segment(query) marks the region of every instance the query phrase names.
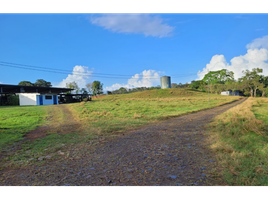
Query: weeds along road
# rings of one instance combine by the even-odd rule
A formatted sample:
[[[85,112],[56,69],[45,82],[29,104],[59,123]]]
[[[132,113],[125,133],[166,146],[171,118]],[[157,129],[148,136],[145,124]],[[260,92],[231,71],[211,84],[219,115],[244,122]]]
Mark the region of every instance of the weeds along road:
[[[163,121],[157,124],[149,125],[137,130],[128,132],[118,138],[94,145],[88,145],[79,150],[80,158],[74,158],[66,157],[63,159],[50,161],[40,167],[32,166],[23,169],[9,170],[1,173],[0,185],[94,185],[113,185],[117,186],[124,185],[138,185],[142,186],[149,185],[164,185],[168,186],[183,185],[215,185],[219,183],[217,179],[217,164],[214,160],[213,154],[209,149],[206,140],[206,130],[205,126],[217,115],[247,100],[244,98],[235,102],[214,108]]]

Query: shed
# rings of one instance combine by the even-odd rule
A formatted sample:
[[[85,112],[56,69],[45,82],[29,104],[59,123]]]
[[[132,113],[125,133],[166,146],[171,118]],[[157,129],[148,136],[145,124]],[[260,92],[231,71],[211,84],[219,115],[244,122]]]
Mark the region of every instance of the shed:
[[[226,91],[221,92],[221,95],[229,95],[238,96],[242,96],[240,91],[237,91],[237,90],[233,92],[230,90]]]

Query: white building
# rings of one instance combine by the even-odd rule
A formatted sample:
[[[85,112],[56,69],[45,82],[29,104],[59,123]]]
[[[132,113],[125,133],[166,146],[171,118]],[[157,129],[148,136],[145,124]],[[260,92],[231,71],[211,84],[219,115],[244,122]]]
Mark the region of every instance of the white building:
[[[20,106],[25,105],[49,105],[58,104],[58,95],[47,94],[33,93],[19,93],[19,100]]]
[[[59,104],[58,100],[58,96],[59,96],[64,93],[72,91],[74,89],[66,88],[47,87],[37,86],[26,86],[14,85],[0,84],[0,105],[5,103],[6,102],[6,98],[1,98],[6,96],[7,95],[19,95],[19,105],[23,106],[24,105],[48,105]]]
[[[238,91],[233,91],[235,92],[229,91],[224,91],[220,93],[222,94],[220,95],[230,95],[237,96],[241,96],[241,93]]]
[[[220,93],[222,94],[220,95],[231,95],[231,91],[224,91]]]

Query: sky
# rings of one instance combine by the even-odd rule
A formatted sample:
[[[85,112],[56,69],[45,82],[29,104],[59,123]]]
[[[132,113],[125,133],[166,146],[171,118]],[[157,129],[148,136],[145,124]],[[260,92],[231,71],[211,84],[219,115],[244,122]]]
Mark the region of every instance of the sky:
[[[65,87],[67,82],[75,81],[81,89],[87,84],[96,80],[101,82],[105,91],[118,89],[122,87],[130,88],[137,87],[148,87],[160,85],[160,76],[170,76],[172,83],[184,83],[202,79],[208,71],[216,71],[222,69],[232,70],[236,79],[242,76],[242,71],[258,67],[263,69],[263,74],[268,76],[268,14],[0,14],[0,84],[17,84],[21,81],[29,81],[34,82],[38,79],[43,79],[52,83],[53,87]]]

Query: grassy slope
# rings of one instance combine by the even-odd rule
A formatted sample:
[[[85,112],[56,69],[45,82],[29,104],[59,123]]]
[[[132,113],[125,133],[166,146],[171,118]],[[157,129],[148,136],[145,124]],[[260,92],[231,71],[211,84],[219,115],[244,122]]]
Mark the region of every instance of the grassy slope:
[[[268,140],[268,99],[260,98],[250,98],[240,105],[233,108],[221,115],[217,117],[210,127],[212,132],[211,138],[212,144],[212,149],[214,149],[218,157],[219,165],[222,169],[222,174],[224,182],[229,185],[268,185]]]
[[[205,109],[209,107],[214,107],[237,99],[240,97],[235,97],[215,95],[210,94],[210,106],[208,103],[207,93],[200,92],[182,89],[167,89],[163,90],[152,90],[127,94],[117,95],[109,95],[105,97],[95,99],[91,102],[76,104],[71,105],[77,112],[79,117],[87,124],[98,129],[102,134],[107,135],[107,133],[122,131],[128,129],[134,128],[138,126],[165,119],[194,111]]]

